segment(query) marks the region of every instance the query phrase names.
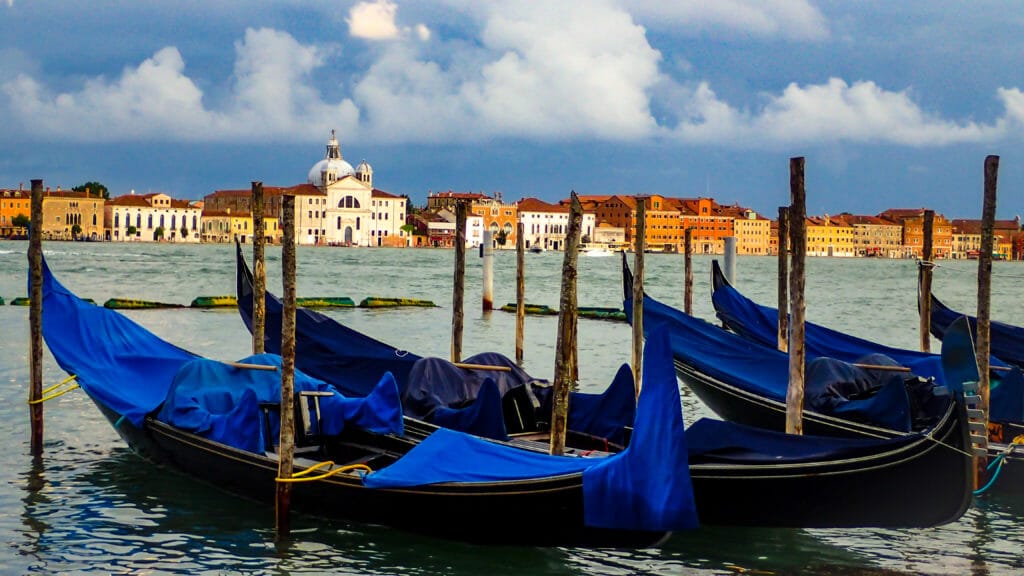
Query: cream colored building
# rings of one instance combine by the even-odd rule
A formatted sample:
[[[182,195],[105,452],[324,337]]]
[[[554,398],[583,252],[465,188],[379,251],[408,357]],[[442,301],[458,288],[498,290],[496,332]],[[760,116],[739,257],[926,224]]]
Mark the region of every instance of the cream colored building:
[[[74,239],[76,226],[79,230],[78,237],[95,240],[102,240],[104,231],[104,207],[105,201],[102,197],[92,196],[86,193],[59,189],[55,191],[46,190],[43,195],[43,222],[42,235],[43,239],[70,240]]]
[[[526,198],[519,201],[517,209],[520,220],[524,227],[524,245],[528,248],[539,247],[545,250],[562,250],[564,246],[569,216],[569,205],[551,204],[535,198]],[[595,229],[595,214],[591,212],[584,212],[582,216],[581,229],[581,236],[593,237]]]
[[[768,255],[772,253],[771,242],[771,220],[760,216],[754,210],[744,209],[742,215],[735,218],[733,223],[734,233],[737,240],[736,247],[737,255]]]
[[[105,239],[109,241],[163,241],[196,243],[201,241],[201,228],[202,208],[186,200],[177,200],[161,192],[142,195],[129,194],[116,197],[107,202],[104,209]]]

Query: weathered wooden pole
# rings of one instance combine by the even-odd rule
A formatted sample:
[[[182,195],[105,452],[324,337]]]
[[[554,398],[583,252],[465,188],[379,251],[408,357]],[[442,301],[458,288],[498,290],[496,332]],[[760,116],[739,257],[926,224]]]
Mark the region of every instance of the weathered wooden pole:
[[[516,311],[515,334],[515,354],[516,364],[521,367],[523,365],[524,353],[525,309],[525,250],[524,225],[520,220],[517,224],[517,235],[516,244],[517,258],[516,281]]]
[[[693,272],[692,265],[692,237],[693,227],[687,227],[684,231],[684,312],[688,315],[692,315]]]
[[[729,283],[735,285],[736,281],[736,264],[737,248],[736,239],[734,236],[724,237],[723,248],[724,272]]]
[[[930,327],[931,293],[933,260],[934,210],[926,209],[923,215],[923,244],[922,257],[919,265],[918,290],[920,333],[920,347],[922,352],[930,352]]]
[[[789,206],[778,207],[778,286],[777,290],[778,294],[777,306],[778,314],[778,349],[783,352],[788,352],[789,312],[789,296],[788,287],[789,279],[788,268],[789,246]]]
[[[283,197],[282,210],[283,233],[282,252],[283,282],[283,309],[281,343],[282,368],[281,387],[279,454],[278,479],[288,479],[292,477],[295,433],[294,410],[295,328],[296,302],[296,262],[294,196],[287,195]],[[278,482],[276,494],[276,538],[278,542],[288,539],[290,531],[290,521],[289,517],[291,488],[291,482]]]
[[[42,394],[43,367],[42,310],[42,272],[43,180],[33,178],[31,185],[29,245],[28,252],[31,285],[29,297],[30,303],[30,390],[29,394],[31,438],[30,448],[33,456],[41,456],[43,449],[43,434],[44,430]]]
[[[263,354],[265,350],[265,319],[266,315],[265,300],[266,282],[265,259],[264,248],[265,242],[264,205],[264,194],[262,182],[252,181],[252,188],[253,250],[253,278],[254,282],[253,299],[253,328],[252,333],[253,341],[253,354]]]
[[[492,244],[492,233],[488,230],[483,231],[483,242],[481,246],[482,270],[482,310],[487,313],[493,309],[493,273],[494,251]]]
[[[459,201],[456,205],[456,226],[454,248],[455,260],[453,295],[451,356],[451,362],[456,363],[461,362],[464,312],[463,305],[464,300],[466,235],[467,207],[465,203]]]
[[[643,289],[645,238],[645,199],[641,197],[635,197],[637,205],[636,210],[634,249],[633,309],[632,314],[632,363],[636,396],[639,396],[642,385],[642,365],[644,334],[643,329]]]
[[[790,181],[791,193],[790,222],[791,267],[790,284],[790,302],[791,322],[788,347],[789,355],[789,381],[787,396],[786,433],[802,434],[802,415],[804,399],[805,359],[805,304],[804,300],[806,241],[806,203],[804,181],[804,157],[795,157],[790,159]]]
[[[976,335],[977,344],[976,352],[979,374],[978,393],[981,398],[981,408],[984,414],[984,420],[987,429],[990,398],[990,310],[992,262],[994,243],[994,224],[996,205],[999,156],[990,155],[985,158],[984,169],[984,194],[982,218],[981,243],[979,258],[978,285],[978,301]],[[979,460],[979,468],[984,466],[985,458]]]
[[[574,386],[576,334],[577,301],[578,253],[581,234],[582,208],[576,193],[571,192],[570,209],[564,251],[556,352],[551,428],[550,453],[554,455],[560,455],[564,453],[567,428],[570,392]]]

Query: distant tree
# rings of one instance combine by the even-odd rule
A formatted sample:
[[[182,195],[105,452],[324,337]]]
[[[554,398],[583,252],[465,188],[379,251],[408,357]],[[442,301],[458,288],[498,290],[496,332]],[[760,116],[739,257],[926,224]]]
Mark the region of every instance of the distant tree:
[[[412,214],[416,212],[416,210],[413,204],[409,195],[407,194],[400,194],[400,197],[404,198],[406,202],[405,201],[406,211],[406,215]]]
[[[508,235],[504,229],[501,229],[497,234],[495,238],[496,243],[500,246],[505,246],[507,239]]]
[[[187,227],[183,225],[181,229],[180,228],[181,239],[187,239],[188,235],[188,229]]]
[[[81,226],[77,224],[74,224],[71,229],[72,237],[76,238],[81,234],[82,230]]]
[[[13,226],[27,229],[30,225],[30,217],[20,213],[12,219]]]
[[[584,244],[588,244],[591,242],[591,238],[588,234],[584,234],[581,238],[581,242]]]
[[[135,226],[131,225],[128,225],[126,229],[126,235],[130,237],[136,235],[138,230]]]
[[[101,197],[105,199],[109,199],[109,192],[106,186],[98,182],[91,181],[73,188],[71,190],[81,192],[88,190],[90,196]]]
[[[158,241],[163,239],[164,238],[165,230],[163,226],[158,226],[154,231],[154,240]]]

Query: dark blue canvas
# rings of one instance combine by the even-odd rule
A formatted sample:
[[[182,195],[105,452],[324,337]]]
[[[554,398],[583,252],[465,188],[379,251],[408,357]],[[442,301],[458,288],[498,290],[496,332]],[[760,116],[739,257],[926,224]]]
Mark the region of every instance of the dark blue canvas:
[[[990,321],[990,353],[1001,360],[1019,367],[1024,365],[1024,328],[997,321]],[[930,321],[931,333],[943,340],[946,331],[953,322],[963,315],[947,307],[932,294],[932,301]],[[970,326],[971,334],[977,335],[977,319],[973,316],[967,316]]]

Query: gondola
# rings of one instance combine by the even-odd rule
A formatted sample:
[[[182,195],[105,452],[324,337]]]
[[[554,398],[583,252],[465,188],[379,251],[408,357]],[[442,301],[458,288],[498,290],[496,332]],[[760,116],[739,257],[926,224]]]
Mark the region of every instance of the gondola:
[[[365,398],[345,398],[332,386],[296,371],[297,415],[295,478],[305,473],[311,481],[294,485],[292,507],[322,516],[381,525],[471,542],[535,545],[644,546],[660,543],[671,531],[702,523],[747,526],[845,527],[852,526],[930,526],[956,520],[969,506],[969,469],[962,463],[966,440],[963,406],[953,402],[943,419],[929,432],[880,441],[785,436],[705,418],[684,431],[678,390],[669,357],[667,332],[651,334],[644,358],[644,384],[630,446],[618,454],[599,453],[593,457],[550,456],[442,428],[422,440],[405,437],[395,380],[386,374]],[[270,502],[276,490],[278,455],[274,440],[279,420],[280,357],[265,353],[232,365],[209,360],[160,339],[120,313],[85,302],[62,286],[43,262],[43,336],[59,366],[74,377],[127,444],[144,458],[243,496]]]
[[[333,385],[348,396],[365,396],[386,372],[392,373],[399,387],[408,433],[426,435],[437,425],[498,439],[520,439],[534,435],[546,435],[551,411],[551,387],[547,381],[529,375],[508,358],[498,353],[481,353],[465,359],[465,364],[474,368],[464,369],[444,359],[425,357],[394,347],[355,330],[320,312],[300,307],[296,317],[297,367],[308,374]],[[635,394],[630,368],[623,365],[603,394],[571,393],[569,421],[570,445],[580,449],[618,450],[625,446],[635,414]],[[247,329],[253,331],[253,276],[242,255],[241,246],[236,244],[236,293],[239,312]],[[281,300],[268,291],[265,295],[265,350],[280,354],[280,335],[283,306]],[[492,381],[490,409],[462,410],[458,408],[479,405],[475,401],[487,380]]]
[[[296,370],[296,472],[321,479],[294,484],[292,507],[322,516],[388,526],[452,539],[497,544],[615,546],[649,546],[664,540],[669,531],[696,526],[695,505],[712,509],[723,494],[710,490],[695,504],[686,458],[685,438],[674,376],[658,378],[658,357],[644,360],[651,376],[636,408],[638,417],[629,448],[617,454],[595,453],[594,457],[550,456],[442,428],[423,439],[406,436],[395,378],[386,373],[365,398],[345,398],[332,386]],[[243,496],[273,502],[276,487],[281,357],[271,354],[256,355],[233,365],[206,359],[160,339],[120,313],[82,301],[59,283],[43,263],[43,336],[59,366],[74,377],[129,446],[144,457]],[[726,476],[750,466],[723,466]]]
[[[834,358],[846,362],[873,363],[879,358],[911,369],[914,374],[933,379],[938,385],[946,384],[942,358],[936,354],[890,347],[811,323],[805,323],[805,349],[809,358],[822,357]],[[776,346],[777,309],[760,305],[747,298],[728,282],[717,262],[712,261],[712,300],[718,317],[731,331],[771,349]],[[1024,376],[1019,368],[1011,368],[993,350],[991,378],[990,421],[995,422],[996,442],[1012,439],[1024,432]]]
[[[992,355],[1012,365],[1019,367],[1024,367],[1024,328],[997,321],[990,321],[990,347]],[[962,315],[951,309],[932,294],[931,298],[930,333],[941,341],[951,323]],[[972,334],[976,334],[976,327],[977,319],[972,316],[967,316],[971,328]]]

